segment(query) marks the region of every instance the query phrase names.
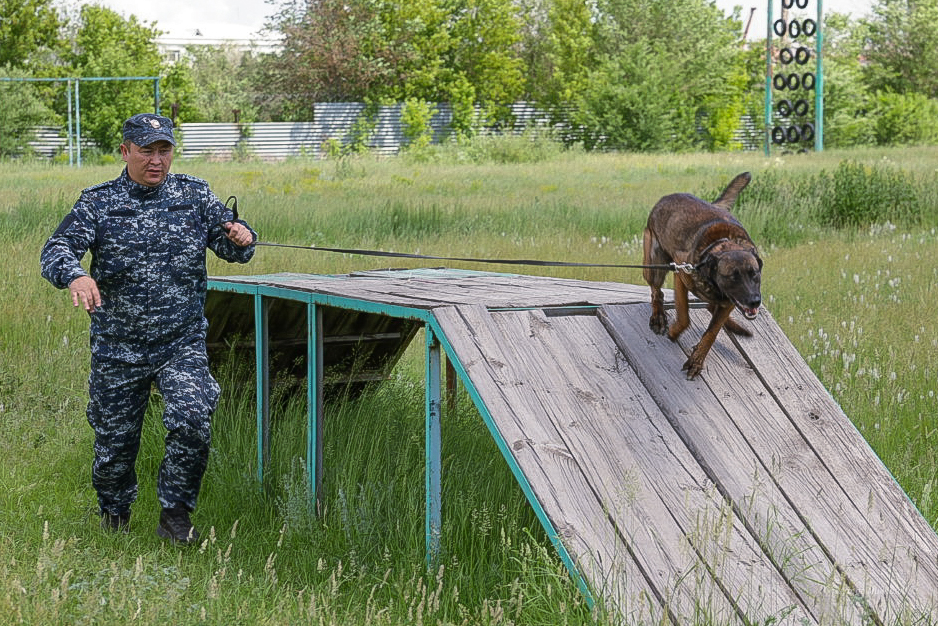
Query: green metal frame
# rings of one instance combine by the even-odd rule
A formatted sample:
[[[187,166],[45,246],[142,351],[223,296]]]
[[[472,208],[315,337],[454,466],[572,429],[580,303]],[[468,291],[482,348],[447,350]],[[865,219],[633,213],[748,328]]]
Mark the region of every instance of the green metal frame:
[[[69,165],[77,164],[80,168],[81,164],[80,97],[79,85],[81,81],[137,81],[141,80],[154,81],[154,112],[160,115],[160,94],[159,83],[162,77],[156,76],[134,76],[130,77],[93,77],[37,78],[0,77],[0,82],[67,82],[66,89],[68,116],[67,129]],[[74,80],[74,129],[75,139],[74,148],[76,157],[73,164],[73,145],[72,140],[73,128],[72,84]]]
[[[817,31],[815,37],[816,72],[815,81],[815,128],[814,147],[817,152],[823,151],[824,145],[824,106],[823,27],[823,0],[816,0],[817,5],[816,16]],[[773,0],[767,0],[766,70],[765,94],[764,103],[764,115],[765,131],[764,136],[766,157],[770,155],[771,151],[772,113],[773,64],[772,51],[773,29]]]
[[[209,290],[250,295],[254,297],[257,398],[257,479],[262,486],[265,479],[264,469],[270,456],[269,351],[268,314],[271,298],[306,302],[308,319],[308,370],[307,455],[306,464],[311,498],[320,506],[324,470],[323,457],[323,404],[322,400],[323,362],[322,307],[332,307],[419,321],[424,325],[426,338],[425,359],[426,382],[425,401],[425,477],[426,499],[425,510],[426,556],[428,568],[432,568],[437,561],[440,547],[442,510],[441,483],[441,366],[443,353],[462,382],[531,506],[566,567],[591,606],[594,602],[587,584],[534,493],[533,489],[511,453],[509,445],[501,435],[483,399],[469,377],[430,310],[393,305],[271,286],[226,281],[222,278],[215,278],[208,281]]]

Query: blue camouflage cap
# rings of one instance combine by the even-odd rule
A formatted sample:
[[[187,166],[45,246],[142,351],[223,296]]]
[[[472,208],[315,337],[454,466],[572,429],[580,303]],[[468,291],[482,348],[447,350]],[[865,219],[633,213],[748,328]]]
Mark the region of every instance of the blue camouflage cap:
[[[132,116],[123,123],[123,139],[128,140],[139,146],[147,146],[157,141],[164,140],[176,146],[173,131],[173,122],[168,118],[150,113],[142,113]]]

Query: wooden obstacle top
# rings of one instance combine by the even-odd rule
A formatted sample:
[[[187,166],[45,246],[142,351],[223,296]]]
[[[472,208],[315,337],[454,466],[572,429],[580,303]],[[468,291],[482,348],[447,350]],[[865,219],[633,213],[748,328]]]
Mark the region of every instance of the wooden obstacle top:
[[[379,304],[420,309],[428,309],[444,306],[478,304],[491,308],[555,307],[615,303],[636,303],[648,300],[649,288],[614,282],[594,282],[538,276],[433,268],[410,270],[377,270],[357,272],[344,275],[317,275],[290,273],[250,276],[227,276],[214,279],[225,283],[272,287],[346,298]]]
[[[648,330],[648,288],[629,285],[447,270],[410,270],[327,277],[291,274],[216,279],[215,288],[250,288],[257,285],[307,294],[333,306],[337,298],[424,311],[506,456],[549,521],[546,526],[572,558],[594,594],[628,624],[752,624],[902,624],[938,622],[938,537],[765,310],[752,324],[753,338],[719,337],[699,378],[688,382],[679,368],[709,320],[707,311],[692,310],[692,325],[677,344]]]

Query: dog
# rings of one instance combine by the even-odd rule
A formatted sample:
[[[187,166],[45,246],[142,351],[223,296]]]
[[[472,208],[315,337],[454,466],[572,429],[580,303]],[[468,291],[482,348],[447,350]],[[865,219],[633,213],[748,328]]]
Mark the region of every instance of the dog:
[[[729,316],[737,308],[749,321],[756,318],[761,302],[761,275],[763,262],[748,233],[730,211],[738,195],[751,182],[750,172],[744,172],[733,179],[713,204],[690,194],[678,193],[662,197],[651,210],[644,233],[644,277],[651,289],[652,314],[648,325],[652,331],[676,341],[689,324],[688,291],[704,302],[712,315],[707,329],[683,366],[689,381],[701,372],[706,357],[721,328],[738,335],[751,336],[751,332]],[[694,269],[674,272],[674,302],[677,320],[669,327],[663,301],[662,285],[669,270],[652,266],[672,264],[690,264]]]

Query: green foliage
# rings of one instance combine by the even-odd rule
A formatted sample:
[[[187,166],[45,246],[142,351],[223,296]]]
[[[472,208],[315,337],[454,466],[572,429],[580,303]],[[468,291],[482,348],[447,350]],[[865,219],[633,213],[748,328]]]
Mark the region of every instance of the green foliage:
[[[405,152],[404,157],[407,161],[417,163],[432,163],[445,164],[470,163],[479,165],[498,164],[540,163],[554,160],[574,150],[551,136],[549,132],[533,128],[521,134],[481,134],[456,142],[452,142],[440,145],[429,145],[420,149],[412,149]]]
[[[540,86],[543,95],[537,100],[550,104],[560,105],[575,102],[587,87],[589,78],[589,69],[594,65],[595,43],[594,23],[587,4],[578,0],[556,0],[549,3],[548,16],[548,32],[544,54],[551,71],[544,84]]]
[[[523,64],[515,50],[519,37],[520,26],[515,7],[510,0],[464,0],[461,7],[450,14],[456,18],[452,26],[451,63],[455,76],[464,78],[473,88],[477,102],[485,105],[496,104],[504,105],[513,102],[521,95],[524,83]]]
[[[361,111],[356,118],[345,140],[345,146],[348,151],[355,153],[363,153],[368,151],[368,143],[372,137],[377,124],[377,117],[379,106],[377,103],[366,103],[365,107]]]
[[[464,76],[460,76],[447,86],[448,100],[451,104],[453,116],[451,126],[457,141],[461,141],[471,137],[474,133],[476,128],[475,93],[475,88]]]
[[[196,111],[195,104],[198,87],[194,76],[189,65],[184,62],[177,62],[166,67],[160,85],[162,113],[175,119],[177,125],[189,121],[199,121]],[[177,127],[176,134],[177,148],[182,148],[184,143],[184,136]]]
[[[154,77],[160,75],[161,60],[155,41],[159,31],[154,27],[139,23],[135,16],[125,19],[112,10],[96,5],[85,5],[81,7],[80,22],[70,61],[80,77]],[[137,113],[154,110],[154,82],[147,80],[118,80],[114,81],[86,81],[81,84],[80,98],[82,135],[92,137],[102,151],[114,151],[121,140],[121,126],[124,120]]]
[[[864,20],[867,40],[864,49],[865,60],[864,71],[866,81],[871,90],[901,93],[919,93],[929,97],[938,97],[938,31],[935,27],[938,22],[938,0],[878,0],[873,5],[870,17]]]
[[[874,120],[875,138],[878,145],[912,145],[933,144],[938,142],[938,100],[919,93],[898,94],[881,92],[876,94],[872,104],[870,117]]]
[[[271,60],[271,81],[290,101],[288,108],[302,119],[310,119],[315,101],[361,101],[367,98],[380,99],[385,90],[397,83],[394,76],[395,64],[388,61],[394,57],[396,38],[385,32],[382,24],[381,11],[388,5],[380,0],[316,0],[308,3],[286,4],[272,20],[276,29],[283,36],[283,50],[277,58]]]
[[[875,119],[870,115],[870,91],[864,80],[861,59],[865,59],[866,24],[852,23],[846,15],[831,13],[824,16],[824,141],[827,148],[839,148],[875,145],[874,130]]]
[[[725,18],[713,4],[698,0],[650,4],[641,0],[608,0],[598,3],[597,47],[599,63],[591,73],[586,92],[579,101],[575,122],[585,127],[585,144],[590,147],[632,150],[681,150],[700,143],[714,147],[726,144],[727,134],[725,108],[739,110],[746,85],[745,76],[738,68],[741,58],[737,21]],[[702,116],[712,121],[709,140],[697,138],[697,122]]]
[[[58,48],[60,23],[53,0],[0,0],[0,67],[36,69],[37,64],[45,64],[47,55]]]
[[[167,77],[166,101],[180,103],[179,120],[186,122],[235,122],[235,109],[243,123],[257,120],[257,107],[252,97],[260,86],[255,84],[252,72],[251,54],[239,50],[230,45],[217,46],[211,45],[191,45],[186,47],[186,56],[171,67],[170,73]]]
[[[28,142],[34,138],[33,128],[42,125],[54,124],[57,119],[54,113],[48,108],[37,87],[38,83],[9,81],[0,81],[0,157],[29,156],[32,152]],[[0,67],[0,74],[12,78],[28,78],[28,74],[16,70],[10,66]]]
[[[672,65],[665,52],[665,42],[638,41],[624,46],[619,55],[604,57],[592,74],[587,89],[578,102],[579,106],[574,119],[577,124],[583,127],[583,142],[587,148],[614,149],[630,151],[653,151],[687,149],[691,138],[686,132],[693,124],[695,110],[687,108],[674,87],[673,66],[670,71],[664,67]]]
[[[787,246],[797,245],[809,237],[833,229],[858,230],[886,224],[909,229],[922,227],[938,220],[938,212],[932,208],[938,206],[938,187],[927,172],[913,172],[899,166],[890,159],[873,160],[844,159],[829,168],[820,168],[794,177],[775,169],[758,172],[737,202],[735,210],[755,239],[764,245]],[[714,200],[722,189],[719,184],[702,193],[701,197]]]
[[[433,131],[430,124],[433,116],[437,113],[437,109],[427,102],[414,98],[405,100],[401,108],[401,123],[407,150],[419,150],[426,149],[433,139]]]
[[[933,199],[934,190],[928,191],[914,177],[895,167],[876,165],[867,165],[852,161],[843,161],[832,174],[820,174],[818,181],[820,219],[823,224],[837,228],[853,228],[888,222],[897,223],[909,226],[918,223],[922,217],[922,206]]]
[[[477,103],[506,105],[521,96],[523,85],[523,65],[515,51],[518,25],[514,7],[510,0],[468,0],[454,4],[445,0],[423,0],[418,2],[398,0],[318,0],[304,7],[287,7],[274,18],[275,28],[284,35],[284,52],[275,62],[274,82],[291,97],[304,99],[307,105],[297,104],[294,111],[309,114],[309,103],[317,101],[401,101],[412,98],[430,102],[450,102],[457,112],[456,133],[471,134],[473,117],[463,114]]]

